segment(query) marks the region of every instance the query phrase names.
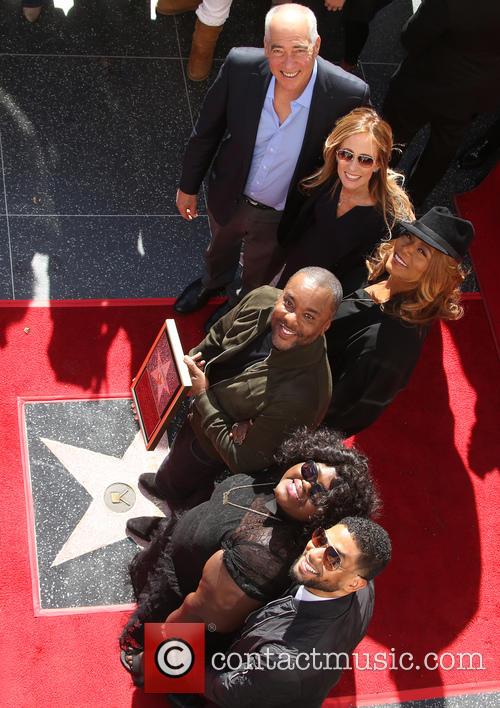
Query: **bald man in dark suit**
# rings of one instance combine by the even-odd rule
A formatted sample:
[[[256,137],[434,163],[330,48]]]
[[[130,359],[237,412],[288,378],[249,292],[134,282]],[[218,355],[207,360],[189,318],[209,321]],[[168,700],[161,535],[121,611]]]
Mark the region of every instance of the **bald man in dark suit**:
[[[296,187],[300,180],[315,170],[321,163],[323,144],[336,120],[357,106],[369,103],[369,90],[365,82],[318,57],[320,43],[314,15],[309,9],[298,4],[285,4],[273,8],[266,18],[265,49],[243,48],[231,50],[215,82],[209,90],[187,147],[177,198],[178,211],[187,221],[197,217],[197,194],[210,165],[215,158],[209,177],[208,206],[212,239],[205,255],[205,275],[187,287],[174,306],[178,312],[191,312],[204,305],[212,294],[233,281],[237,269],[242,241],[244,241],[243,288],[245,292],[268,282],[282,265],[284,256],[280,244],[285,240],[288,228],[300,208],[302,199]]]

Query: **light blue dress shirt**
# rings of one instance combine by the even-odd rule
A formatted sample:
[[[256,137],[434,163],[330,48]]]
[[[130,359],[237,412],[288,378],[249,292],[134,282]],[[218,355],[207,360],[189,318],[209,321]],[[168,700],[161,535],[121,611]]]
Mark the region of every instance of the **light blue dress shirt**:
[[[308,118],[312,95],[317,74],[317,62],[315,61],[311,77],[302,94],[291,103],[291,112],[281,126],[273,105],[275,82],[275,76],[271,80],[266,95],[261,114],[254,151],[244,194],[261,203],[281,211],[284,207],[289,187],[302,146]]]

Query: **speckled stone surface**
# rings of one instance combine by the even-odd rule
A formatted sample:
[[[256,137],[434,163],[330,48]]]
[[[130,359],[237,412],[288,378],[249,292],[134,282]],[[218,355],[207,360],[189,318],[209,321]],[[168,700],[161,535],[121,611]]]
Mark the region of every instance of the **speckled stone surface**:
[[[13,296],[12,288],[11,265],[11,259],[8,236],[7,224],[7,220],[5,216],[0,216],[0,299],[11,299]]]
[[[402,27],[412,14],[412,0],[394,0],[390,4],[381,10],[374,18],[370,24],[370,34],[360,57],[362,62],[392,63],[401,61],[405,54],[399,38]]]
[[[477,694],[468,694],[459,696],[412,701],[402,703],[380,704],[374,704],[371,706],[366,706],[366,708],[397,708],[402,705],[406,708],[497,708],[500,700],[500,693],[481,693]]]
[[[207,91],[211,84],[215,79],[223,63],[222,59],[215,59],[214,64],[208,78],[204,81],[197,82],[187,81],[187,92],[193,121],[195,122],[197,118]],[[187,65],[187,58],[183,62],[185,68]]]
[[[107,513],[120,525],[119,541],[106,543],[109,531],[99,515],[99,509],[104,506],[104,499],[98,498],[98,505],[90,521],[91,533],[86,534],[66,561],[60,561],[61,550],[89,509],[93,497],[74,475],[77,464],[84,468],[84,474],[107,475],[109,466],[109,484],[120,482],[120,473],[117,461],[123,458],[135,440],[144,449],[142,440],[136,440],[137,426],[131,413],[130,399],[59,402],[39,402],[25,404],[25,412],[29,465],[33,504],[41,605],[43,609],[91,606],[128,603],[133,600],[127,569],[128,564],[137,551],[137,545],[124,535],[126,519],[124,514]],[[97,545],[106,544],[89,552],[86,547],[87,539],[91,534],[97,538]],[[66,454],[72,462],[63,462],[56,448],[62,443],[63,452],[70,446],[74,446]],[[131,493],[129,497],[133,507],[144,501],[138,492],[136,500]],[[134,460],[131,465],[131,473],[135,480],[144,469],[135,469]],[[95,460],[95,470],[88,470],[89,460]],[[143,450],[141,459],[150,455],[158,457],[158,453],[148,453]],[[158,508],[151,504],[151,513],[158,514]],[[100,453],[100,470],[95,453]]]
[[[39,21],[31,24],[22,18],[19,0],[0,0],[0,42],[3,52],[17,54],[59,54],[117,56],[174,57],[178,56],[178,44],[174,17],[159,17],[151,22],[149,0],[77,0],[65,16],[62,10],[49,6],[45,8]]]
[[[195,19],[194,13],[151,20],[148,0],[76,0],[68,15],[49,7],[34,26],[21,18],[18,0],[0,0],[0,138],[3,151],[3,173],[0,180],[0,298],[30,298],[34,295],[33,255],[47,255],[51,298],[174,296],[199,273],[209,232],[206,216],[188,224],[175,216],[175,193],[184,146],[209,85],[231,46],[262,46],[264,16],[270,0],[234,0],[231,15],[220,37],[214,69],[206,82],[192,83],[184,75]],[[50,568],[50,562],[90,503],[89,494],[40,440],[40,435],[120,457],[137,431],[127,401],[91,401],[74,403],[30,404],[27,411],[44,607],[52,608],[131,602],[132,596],[125,570],[137,547],[126,539]],[[361,57],[361,69],[370,85],[375,106],[380,108],[390,77],[404,53],[398,39],[401,26],[409,15],[411,0],[396,0],[373,19],[369,38]],[[342,53],[343,34],[339,14],[324,11],[322,0],[308,0],[317,13],[324,57],[337,61]],[[425,205],[444,204],[452,207],[451,193],[471,188],[480,182],[488,167],[459,173],[454,163]],[[397,704],[415,708],[488,708],[499,704],[499,694],[482,694]],[[478,117],[464,144],[469,146],[494,117]],[[15,287],[12,292],[6,212],[9,218]],[[3,182],[7,186],[7,213]]]
[[[179,216],[159,217],[12,217],[10,221],[16,298],[31,298],[35,290],[35,277],[32,267],[34,253],[41,253],[48,256],[47,274],[51,299],[79,298],[174,297],[190,282],[200,276],[204,253],[208,240],[207,216],[201,216],[192,222],[187,222]]]
[[[131,540],[127,539],[68,561],[55,567],[50,566],[61,547],[71,533],[91,502],[90,495],[63,466],[39,438],[49,438],[118,457],[123,455],[137,430],[130,409],[130,401],[104,401],[33,403],[25,406],[30,471],[35,519],[37,554],[42,608],[72,607],[127,603],[133,601],[131,589],[127,582],[127,564],[136,553],[137,547]]]
[[[6,196],[5,187],[3,179],[0,182],[0,216],[6,215]],[[1,133],[0,136],[0,169],[2,168],[3,162],[3,146],[1,142]],[[1,66],[1,57],[0,59],[0,68]]]
[[[8,105],[3,105],[0,115],[8,209],[13,214],[170,214],[175,212],[175,190],[180,173],[183,147],[191,131],[187,100],[182,78],[182,68],[179,60],[143,60],[95,58],[21,57],[4,58],[3,85],[10,98]],[[32,81],[26,83],[27,74]]]
[[[0,221],[0,297],[30,298],[34,295],[33,254],[48,255],[50,297],[115,297],[174,296],[201,272],[203,251],[210,235],[206,217],[190,225],[176,217],[175,197],[184,147],[206,91],[232,45],[261,45],[267,0],[236,0],[219,42],[215,66],[207,82],[186,81],[185,66],[195,19],[194,13],[150,19],[149,3],[139,0],[78,0],[65,17],[63,11],[48,7],[34,26],[20,17],[18,0],[0,0],[0,39],[4,53],[0,58],[0,135],[3,151],[0,214],[8,214],[12,248],[6,250],[5,225]],[[375,17],[359,68],[370,84],[374,106],[380,107],[391,75],[402,55],[398,34],[410,11],[410,0],[395,0]],[[326,12],[321,0],[307,2],[317,14],[323,42],[321,55],[337,61],[342,54],[343,36],[340,14]],[[486,170],[459,172],[453,165],[426,203],[426,207],[439,203],[452,206],[451,193],[475,187]],[[200,193],[199,213],[206,214],[205,195]],[[15,288],[11,282],[11,254]],[[422,143],[414,143],[414,154]],[[113,222],[105,216],[121,217]],[[481,131],[473,127],[471,136]]]

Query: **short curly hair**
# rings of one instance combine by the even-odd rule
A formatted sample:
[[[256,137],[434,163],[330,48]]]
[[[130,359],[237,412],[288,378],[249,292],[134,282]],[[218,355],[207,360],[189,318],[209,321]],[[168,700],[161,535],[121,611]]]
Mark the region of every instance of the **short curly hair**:
[[[282,444],[275,455],[276,464],[284,471],[294,465],[307,460],[312,460],[335,468],[336,474],[331,488],[318,505],[316,513],[308,526],[320,526],[328,527],[337,523],[343,518],[354,516],[368,517],[377,515],[381,507],[381,502],[373,479],[369,469],[368,459],[356,449],[346,447],[340,435],[331,429],[323,428],[312,430],[306,427],[297,428]]]
[[[354,540],[360,552],[360,558],[358,562],[358,567],[359,575],[367,580],[371,580],[383,570],[391,558],[392,550],[390,538],[386,530],[372,521],[366,518],[346,517],[338,522],[345,526]]]

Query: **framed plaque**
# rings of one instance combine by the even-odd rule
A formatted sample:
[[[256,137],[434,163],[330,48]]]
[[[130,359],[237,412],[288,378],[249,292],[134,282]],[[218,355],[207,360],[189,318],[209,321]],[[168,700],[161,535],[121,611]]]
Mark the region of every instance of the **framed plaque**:
[[[141,429],[147,450],[153,450],[161,439],[166,427],[174,412],[176,405],[180,400],[185,389],[191,387],[191,379],[187,368],[183,360],[183,351],[174,319],[167,319],[158,334],[152,346],[132,383],[131,389]]]

